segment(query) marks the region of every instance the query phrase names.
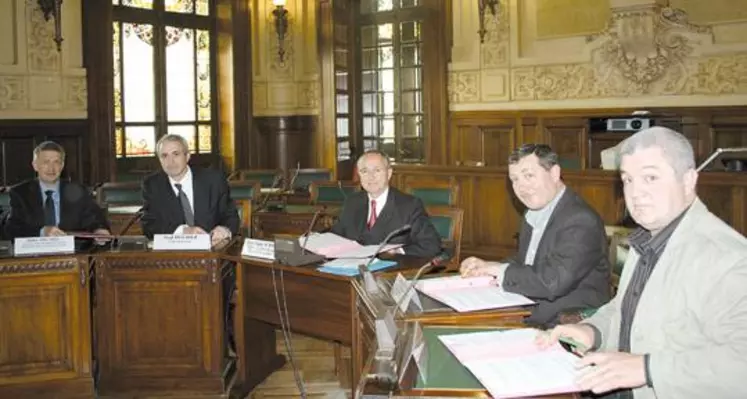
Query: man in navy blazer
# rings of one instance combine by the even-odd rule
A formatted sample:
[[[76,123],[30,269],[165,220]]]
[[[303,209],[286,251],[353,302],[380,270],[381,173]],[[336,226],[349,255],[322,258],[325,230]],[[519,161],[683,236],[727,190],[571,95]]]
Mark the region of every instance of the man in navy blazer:
[[[240,223],[236,207],[230,197],[230,190],[226,179],[219,171],[188,166],[190,156],[186,140],[178,135],[170,134],[162,137],[156,145],[156,152],[163,170],[150,175],[143,180],[143,215],[141,223],[144,234],[150,238],[155,234],[210,234],[213,245],[229,239],[238,232]]]
[[[346,200],[338,220],[331,230],[335,234],[358,242],[364,245],[378,245],[392,232],[406,225],[411,225],[410,230],[392,238],[389,243],[404,243],[402,250],[404,254],[420,257],[433,257],[442,252],[440,237],[429,218],[420,199],[389,186],[392,171],[387,155],[377,150],[369,150],[357,160],[357,167],[363,191],[350,195]]]
[[[6,237],[12,239],[21,237],[62,236],[72,232],[92,232],[96,234],[109,235],[109,226],[104,213],[94,200],[88,189],[78,183],[59,180],[64,167],[65,151],[58,143],[47,141],[38,145],[33,152],[32,166],[37,173],[38,178],[25,181],[10,188],[10,213],[5,225]]]

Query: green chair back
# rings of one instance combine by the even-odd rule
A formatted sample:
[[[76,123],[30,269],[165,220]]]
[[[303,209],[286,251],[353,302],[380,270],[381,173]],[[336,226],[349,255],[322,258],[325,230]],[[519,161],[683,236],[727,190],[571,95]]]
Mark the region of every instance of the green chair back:
[[[331,171],[328,169],[300,169],[296,176],[296,170],[291,170],[289,179],[292,179],[292,185],[291,189],[296,190],[307,190],[312,182],[319,181],[331,181]]]
[[[435,188],[419,187],[410,189],[410,194],[421,199],[426,206],[449,206],[454,205],[455,201],[452,197],[452,190],[449,188]]]
[[[97,197],[99,204],[106,207],[128,205],[143,205],[143,201],[141,189],[141,182],[118,182],[106,183],[97,189]]]
[[[261,187],[272,187],[278,177],[282,175],[282,171],[278,170],[242,170],[240,173],[241,180],[256,181],[260,183]]]

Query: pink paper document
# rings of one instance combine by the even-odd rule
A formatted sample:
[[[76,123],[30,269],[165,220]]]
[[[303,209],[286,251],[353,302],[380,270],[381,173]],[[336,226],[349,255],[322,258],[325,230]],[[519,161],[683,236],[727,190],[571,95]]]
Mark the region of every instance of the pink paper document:
[[[416,288],[421,292],[449,306],[459,312],[463,312],[510,307],[530,305],[536,303],[523,295],[507,292],[495,284],[495,280],[491,277],[473,277],[449,276],[422,280],[417,283]]]
[[[515,330],[482,332],[439,336],[439,339],[460,362],[477,378],[494,398],[507,398],[548,395],[582,391],[574,382],[583,370],[577,368],[578,358],[565,350],[558,344],[543,350],[539,349],[534,342],[539,330],[531,329],[517,329]]]
[[[374,256],[381,252],[386,252],[401,247],[401,244],[392,244],[386,245],[379,250],[379,245],[370,245],[364,246],[355,241],[344,238],[333,233],[313,233],[307,238],[304,236],[299,237],[299,244],[309,251],[330,258],[366,258]]]

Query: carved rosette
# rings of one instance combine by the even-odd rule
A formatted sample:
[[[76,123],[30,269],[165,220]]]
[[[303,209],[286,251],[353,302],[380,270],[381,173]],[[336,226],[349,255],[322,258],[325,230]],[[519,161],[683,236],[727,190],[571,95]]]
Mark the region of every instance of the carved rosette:
[[[4,110],[25,109],[27,101],[27,93],[25,79],[19,76],[0,76],[0,111]]]
[[[481,46],[481,63],[484,68],[494,68],[507,67],[509,63],[509,8],[506,0],[501,0],[495,16],[487,12],[485,24],[487,31],[484,43]]]
[[[479,102],[479,72],[475,71],[465,71],[463,72],[450,72],[448,78],[448,88],[449,100],[451,104]]]
[[[22,274],[44,272],[61,272],[73,270],[78,264],[77,260],[71,259],[65,259],[67,260],[51,261],[53,262],[41,260],[37,263],[24,263],[0,264],[0,275],[5,274]]]
[[[697,47],[713,40],[710,28],[696,26],[688,23],[685,12],[665,7],[651,6],[644,8],[614,11],[607,29],[603,33],[587,38],[592,46],[593,62],[596,67],[597,81],[616,86],[614,90],[623,95],[642,94],[673,94],[682,90],[686,83],[688,74],[688,57],[692,56]]]

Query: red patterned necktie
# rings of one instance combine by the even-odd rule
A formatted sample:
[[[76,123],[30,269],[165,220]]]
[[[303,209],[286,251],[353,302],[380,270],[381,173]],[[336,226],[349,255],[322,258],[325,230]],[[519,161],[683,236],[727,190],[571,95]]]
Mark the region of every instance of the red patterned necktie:
[[[371,208],[370,215],[369,219],[367,223],[367,227],[369,230],[373,227],[376,222],[376,202],[375,200],[371,200]]]

